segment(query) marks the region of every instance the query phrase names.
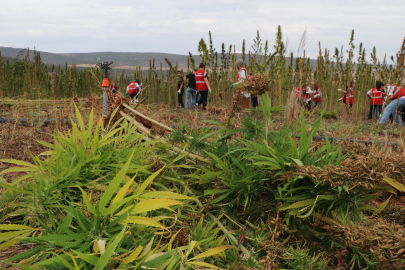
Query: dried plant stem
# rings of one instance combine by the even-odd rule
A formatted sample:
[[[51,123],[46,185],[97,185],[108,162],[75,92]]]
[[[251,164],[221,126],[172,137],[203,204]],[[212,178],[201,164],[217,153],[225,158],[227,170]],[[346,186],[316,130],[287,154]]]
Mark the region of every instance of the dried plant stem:
[[[151,134],[150,130],[148,129],[142,124],[138,122],[133,118],[121,111],[119,112],[127,121],[132,122],[136,125],[138,130],[141,132],[145,133],[152,138],[153,138],[163,143],[168,143],[168,141],[167,141],[161,137],[160,136]],[[186,154],[189,158],[198,160],[206,163],[210,163],[210,160],[197,155],[193,154],[189,152],[178,148],[172,145],[171,144],[171,149],[175,152],[181,154]]]
[[[146,116],[135,110],[128,105],[124,103],[123,106],[132,112],[145,119],[146,119],[151,122],[155,124],[172,132],[175,130],[171,128],[152,119]]]

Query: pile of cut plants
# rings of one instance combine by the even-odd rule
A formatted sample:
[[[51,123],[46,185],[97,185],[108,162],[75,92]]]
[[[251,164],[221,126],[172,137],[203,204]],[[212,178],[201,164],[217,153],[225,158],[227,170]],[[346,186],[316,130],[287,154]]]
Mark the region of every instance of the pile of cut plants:
[[[404,217],[395,213],[403,209],[401,196],[405,191],[403,175],[404,160],[391,154],[360,154],[328,139],[322,145],[314,144],[312,138],[322,127],[323,110],[309,130],[302,113],[296,121],[289,123],[287,115],[283,125],[274,125],[271,113],[285,109],[273,106],[267,93],[260,99],[261,107],[244,116],[237,127],[208,119],[203,127],[183,126],[169,127],[125,106],[117,106],[107,121],[93,122],[93,112],[85,120],[77,109],[71,130],[61,132],[56,129],[50,142],[38,142],[48,149],[39,155],[32,155],[32,162],[13,159],[1,159],[0,163],[14,165],[0,172],[0,253],[1,267],[12,269],[271,269],[400,269],[405,266]],[[11,181],[5,181],[5,176],[19,172]],[[163,133],[152,132],[153,127],[163,129]],[[143,125],[152,121],[152,129]]]

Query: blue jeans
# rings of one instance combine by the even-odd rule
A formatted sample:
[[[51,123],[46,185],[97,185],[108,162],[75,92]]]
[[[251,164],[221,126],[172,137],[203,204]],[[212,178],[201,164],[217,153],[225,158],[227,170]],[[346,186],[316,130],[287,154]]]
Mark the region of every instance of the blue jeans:
[[[314,109],[318,107],[320,108],[321,104],[321,102],[314,102],[313,107]]]
[[[197,104],[199,100],[200,92],[199,91],[196,91],[196,97],[195,101]]]
[[[186,91],[186,101],[185,108],[188,109],[189,107],[190,94],[191,96],[191,104],[190,108],[193,108],[195,106],[196,102],[196,93],[197,91],[195,89],[188,87]]]
[[[401,128],[402,126],[402,124],[400,116],[400,112],[405,106],[405,98],[401,98],[398,100],[394,100],[386,107],[382,117],[379,122],[380,124],[384,124],[389,118],[389,117],[392,113],[395,119],[396,117],[396,122]],[[398,106],[398,111],[396,111],[397,109],[397,104]]]

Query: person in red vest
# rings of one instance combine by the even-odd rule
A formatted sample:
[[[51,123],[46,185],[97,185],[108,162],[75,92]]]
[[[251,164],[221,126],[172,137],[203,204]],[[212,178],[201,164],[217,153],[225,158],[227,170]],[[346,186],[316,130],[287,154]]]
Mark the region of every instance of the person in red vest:
[[[247,70],[245,67],[242,59],[238,59],[235,64],[235,66],[238,70],[237,78],[237,82],[231,85],[230,87],[233,88],[238,84],[245,80],[248,80],[249,78]],[[249,93],[241,92],[245,97],[245,99],[243,101],[243,107],[249,109],[250,107],[250,99],[252,102],[252,107],[254,108],[258,106],[258,97],[256,96],[251,98]]]
[[[382,111],[383,102],[384,102],[383,98],[384,92],[383,94],[384,89],[384,85],[382,82],[378,81],[376,83],[376,87],[368,91],[367,94],[370,98],[370,110],[369,112],[368,119],[372,119],[373,117],[373,113],[374,111],[376,115],[376,119],[378,119]]]
[[[136,102],[137,100],[135,98],[139,92],[140,88],[139,83],[141,82],[138,79],[133,81],[132,81],[130,85],[127,88],[127,92],[129,95],[132,102]]]
[[[322,100],[322,94],[321,90],[316,82],[315,84],[314,82],[314,92],[313,90],[314,100],[313,98],[314,102],[313,107],[314,109],[318,107],[320,108]]]
[[[347,108],[350,110],[352,107],[354,103],[354,95],[353,86],[351,85],[347,85],[347,87],[346,91],[340,89],[338,90],[344,93],[344,96],[340,99],[337,101],[339,102],[343,100],[343,103],[346,104]]]
[[[200,62],[199,66],[199,70],[196,71],[195,75],[196,85],[196,89],[199,93],[199,100],[197,103],[197,107],[199,103],[203,105],[203,110],[206,110],[207,103],[208,93],[212,93],[210,88],[209,83],[207,76],[207,72],[205,70],[205,64]]]
[[[295,91],[296,91],[295,93],[299,103],[306,109],[310,110],[311,108],[311,99],[312,101],[311,95],[313,92],[308,86],[307,84],[303,84],[302,87],[298,87]]]
[[[118,87],[116,84],[111,90],[111,96],[115,99],[118,93]]]

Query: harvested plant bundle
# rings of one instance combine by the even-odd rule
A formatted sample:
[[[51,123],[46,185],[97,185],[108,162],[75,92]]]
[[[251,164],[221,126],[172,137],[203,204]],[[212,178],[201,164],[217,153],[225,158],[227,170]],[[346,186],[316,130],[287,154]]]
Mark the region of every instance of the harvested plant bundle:
[[[245,98],[245,97],[241,92],[240,90],[237,90],[233,97],[232,105],[230,114],[229,115],[227,123],[228,125],[230,124],[230,120],[234,117],[236,113],[243,111],[244,107],[243,106],[243,101]]]
[[[345,240],[347,247],[359,247],[369,251],[373,254],[379,265],[379,269],[404,269],[405,264],[400,261],[405,259],[405,231],[403,227],[397,224],[389,223],[383,219],[379,218],[366,218],[360,222],[345,226],[346,227],[328,226],[324,227],[330,233],[339,235]]]
[[[107,96],[107,115],[105,119],[105,123],[107,123],[110,121],[112,114],[117,107],[119,109],[112,120],[114,122],[121,118],[121,116],[118,111],[124,111],[125,109],[126,108],[122,105],[125,103],[129,103],[129,100],[122,95],[121,93],[117,93],[115,97],[111,94],[111,90],[109,89],[105,91],[105,92]]]
[[[363,186],[367,188],[371,188],[384,183],[384,178],[386,177],[394,179],[398,181],[402,184],[405,184],[405,162],[396,156],[377,156],[377,154],[371,154],[368,156],[353,155],[352,159],[344,159],[338,166],[329,165],[325,168],[321,168],[313,166],[297,166],[298,173],[302,175],[307,175],[315,181],[324,184],[330,183],[334,187],[347,185],[348,186]]]
[[[266,75],[257,74],[253,74],[250,78],[249,80],[245,80],[240,83],[240,85],[241,85],[239,89],[243,92],[251,94],[252,96],[261,95],[265,93],[267,91],[269,91],[270,81]]]

